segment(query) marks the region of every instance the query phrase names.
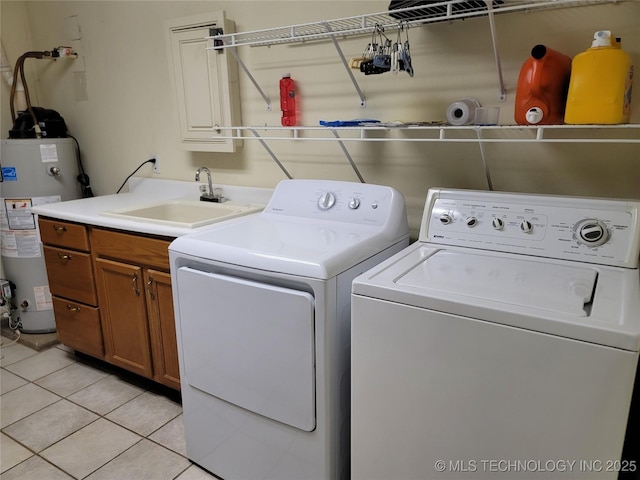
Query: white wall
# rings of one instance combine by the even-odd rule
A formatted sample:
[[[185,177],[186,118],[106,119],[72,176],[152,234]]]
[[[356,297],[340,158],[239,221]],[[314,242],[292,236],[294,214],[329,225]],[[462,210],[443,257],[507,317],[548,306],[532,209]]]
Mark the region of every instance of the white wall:
[[[37,1],[19,2],[3,0],[0,6],[2,42],[12,63],[26,49],[42,50],[69,43],[65,20],[75,15],[83,38],[77,45],[85,67],[86,91],[78,82],[72,62],[33,60],[37,74],[29,78],[35,104],[56,110],[64,116],[71,134],[79,140],[95,194],[113,194],[124,178],[151,154],[160,155],[161,178],[192,180],[195,168],[205,165],[212,169],[216,183],[272,187],[285,176],[257,142],[246,142],[239,154],[191,153],[180,150],[177,140],[177,123],[165,44],[165,20],[213,10],[224,10],[242,31],[387,10],[387,0],[333,1],[322,0],[272,1]],[[501,107],[500,124],[513,124],[513,105],[518,71],[534,45],[539,43],[573,56],[588,47],[595,30],[610,29],[623,38],[623,48],[630,53],[636,66],[640,65],[640,2],[628,1],[598,5],[499,15],[496,20],[508,98],[503,104],[497,100],[497,81],[487,17],[410,29],[411,52],[416,75],[412,78],[403,73],[366,76],[355,73],[367,99],[367,109],[363,109],[330,41],[301,46],[243,47],[239,53],[275,104],[270,113],[246,76],[240,73],[243,124],[248,125],[279,125],[278,80],[283,72],[290,72],[299,85],[303,125],[318,125],[318,121],[367,117],[388,121],[443,121],[448,104],[466,96],[475,97],[484,105]],[[490,144],[486,150],[495,190],[640,198],[640,147],[636,145],[548,144]],[[438,186],[485,189],[487,185],[477,144],[397,143],[347,144],[366,182],[393,185],[406,195],[412,230],[416,233],[427,187]],[[337,144],[330,142],[274,142],[270,145],[295,178],[326,178],[358,181]],[[358,37],[340,41],[347,58],[359,56],[370,38]],[[9,88],[2,86],[0,135],[6,139],[10,125],[7,101]],[[632,122],[640,123],[640,85],[636,74]],[[150,165],[140,171],[151,176]]]

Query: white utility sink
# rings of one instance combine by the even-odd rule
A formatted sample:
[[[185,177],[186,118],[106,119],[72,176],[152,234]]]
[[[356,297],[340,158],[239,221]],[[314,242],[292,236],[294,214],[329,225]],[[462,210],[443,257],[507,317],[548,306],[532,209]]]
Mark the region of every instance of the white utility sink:
[[[220,203],[200,201],[182,200],[169,200],[145,205],[101,212],[101,215],[120,218],[128,220],[161,224],[184,228],[195,228],[241,216],[261,211],[265,207],[261,205],[228,202]]]

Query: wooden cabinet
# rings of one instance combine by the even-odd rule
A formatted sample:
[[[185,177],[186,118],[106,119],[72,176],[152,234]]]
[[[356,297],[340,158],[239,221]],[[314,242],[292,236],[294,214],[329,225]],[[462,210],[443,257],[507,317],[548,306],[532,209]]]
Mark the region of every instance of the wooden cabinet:
[[[101,312],[101,318],[105,347],[105,360],[173,388],[179,389],[179,370],[171,285],[169,270],[168,247],[170,239],[149,237],[95,228],[91,231],[91,243],[95,266],[97,291]]]
[[[40,217],[39,223],[59,339],[65,345],[176,389],[180,388],[179,368],[168,252],[168,246],[172,238],[147,236],[117,231]]]
[[[39,218],[39,224],[50,290],[52,295],[58,337],[62,343],[72,348],[96,357],[104,358],[104,352],[99,310],[90,251],[88,226],[43,218]]]

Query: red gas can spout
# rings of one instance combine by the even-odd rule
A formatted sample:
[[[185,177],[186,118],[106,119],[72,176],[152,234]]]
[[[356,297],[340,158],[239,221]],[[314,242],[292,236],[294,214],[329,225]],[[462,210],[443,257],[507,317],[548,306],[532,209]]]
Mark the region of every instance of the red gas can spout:
[[[543,58],[546,55],[547,51],[547,47],[541,44],[537,44],[539,45],[534,46],[531,51],[531,56],[536,59],[539,60]]]

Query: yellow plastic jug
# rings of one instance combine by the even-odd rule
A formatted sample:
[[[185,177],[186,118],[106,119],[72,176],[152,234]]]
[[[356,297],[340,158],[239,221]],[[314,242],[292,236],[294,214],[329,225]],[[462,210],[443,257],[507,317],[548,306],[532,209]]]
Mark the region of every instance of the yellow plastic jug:
[[[595,33],[592,47],[574,57],[572,64],[572,68],[565,112],[565,124],[614,124],[627,123],[630,117],[631,109],[631,97],[633,70],[630,56],[621,49],[620,39],[612,36],[610,31],[603,30]]]

